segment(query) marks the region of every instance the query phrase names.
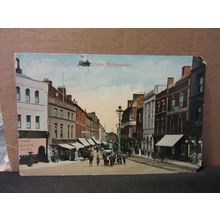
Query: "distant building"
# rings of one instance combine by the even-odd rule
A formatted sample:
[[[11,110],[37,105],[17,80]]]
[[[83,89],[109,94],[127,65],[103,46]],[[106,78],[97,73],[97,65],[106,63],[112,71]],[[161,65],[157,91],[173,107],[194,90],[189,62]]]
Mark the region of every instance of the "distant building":
[[[48,132],[48,83],[36,80],[33,79],[23,74],[20,66],[20,62],[17,58],[16,79],[16,99],[17,103],[18,125],[19,137],[18,141],[19,143],[19,147],[20,163],[26,163],[29,155],[33,155],[34,158],[39,161],[47,161]]]
[[[117,134],[113,132],[108,132],[110,133],[106,133],[106,141],[111,141],[116,142],[117,138]]]
[[[127,107],[124,111],[122,115],[122,127],[121,132],[122,148],[125,150],[134,149],[138,150],[137,142],[136,129],[137,111],[139,108],[143,108],[143,94],[133,94],[133,98],[132,100],[128,100],[127,105]]]
[[[142,148],[144,155],[148,155],[151,156],[154,146],[154,136],[155,116],[155,103],[156,95],[161,92],[161,91],[166,89],[166,86],[164,85],[155,85],[153,90],[152,90],[144,95],[144,99],[143,118],[143,148]],[[164,104],[163,102],[162,105]]]
[[[99,132],[100,126],[100,122],[95,112],[90,112],[92,113],[87,113],[88,117],[91,118],[91,128],[90,132],[91,138],[95,138],[96,140],[100,140],[100,130]]]
[[[85,111],[78,105],[76,105],[76,138],[87,138],[85,137],[91,138],[89,137],[90,131],[88,130],[88,126],[90,126],[90,120],[87,115]],[[87,130],[86,128],[87,125]]]

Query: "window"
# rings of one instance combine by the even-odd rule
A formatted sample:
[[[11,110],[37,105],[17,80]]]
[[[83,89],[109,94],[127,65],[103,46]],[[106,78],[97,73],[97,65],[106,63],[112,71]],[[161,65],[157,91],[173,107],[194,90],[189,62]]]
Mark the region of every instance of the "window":
[[[71,138],[73,138],[73,126],[71,126]]]
[[[35,128],[38,129],[40,128],[40,116],[36,116],[35,119]]]
[[[26,117],[26,128],[29,129],[31,128],[31,117],[32,116],[28,115]]]
[[[157,112],[160,112],[160,102],[157,102]]]
[[[26,89],[25,92],[25,98],[26,102],[30,102],[30,89]]]
[[[54,132],[56,139],[57,137],[57,130],[58,126],[56,122],[54,125]]]
[[[70,138],[70,125],[68,125],[68,138]]]
[[[60,138],[63,138],[63,124],[60,124]]]
[[[178,132],[182,132],[182,118],[179,118],[178,123]]]
[[[17,86],[16,89],[16,100],[20,100],[20,87]]]
[[[35,91],[35,103],[39,103],[39,91]]]
[[[58,109],[56,108],[54,108],[54,116],[57,117],[58,115]]]
[[[175,98],[173,98],[171,102],[171,110],[174,110],[175,106]]]
[[[71,120],[73,120],[73,113],[71,113]]]
[[[165,103],[165,99],[163,99],[162,102],[162,111],[165,111],[166,109]]]
[[[60,117],[63,118],[63,110],[60,110]]]
[[[129,138],[133,138],[133,127],[129,127]]]
[[[202,123],[202,109],[200,105],[198,108],[197,106],[196,115],[196,124],[200,126]]]
[[[131,111],[129,115],[129,120],[133,120],[133,113]]]
[[[68,112],[68,118],[70,121],[70,112]]]
[[[204,89],[204,77],[200,77],[199,82],[199,92],[202,93]]]
[[[182,107],[183,107],[184,101],[184,95],[182,94],[180,94],[179,99],[179,106]]]
[[[21,128],[22,127],[21,120],[21,115],[19,113],[18,118],[18,128]]]

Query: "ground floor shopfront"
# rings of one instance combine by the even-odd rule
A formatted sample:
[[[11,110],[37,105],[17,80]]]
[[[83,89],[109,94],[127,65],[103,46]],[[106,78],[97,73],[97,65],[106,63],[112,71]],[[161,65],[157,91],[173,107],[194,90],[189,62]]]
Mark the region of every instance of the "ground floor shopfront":
[[[47,148],[48,144],[48,132],[46,131],[19,131],[18,145],[19,149],[19,160],[20,164],[30,164],[40,162],[49,162],[47,152],[48,152]]]

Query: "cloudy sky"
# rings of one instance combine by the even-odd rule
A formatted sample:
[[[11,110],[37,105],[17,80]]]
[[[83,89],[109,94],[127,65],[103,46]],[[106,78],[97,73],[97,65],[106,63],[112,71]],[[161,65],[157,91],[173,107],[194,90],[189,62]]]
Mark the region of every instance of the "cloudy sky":
[[[121,104],[124,110],[126,108],[127,100],[132,98],[133,93],[147,92],[151,91],[156,84],[166,84],[167,77],[174,77],[176,82],[181,76],[181,70],[183,65],[192,65],[192,56],[147,56],[139,55],[135,56],[125,55],[84,55],[83,59],[80,54],[41,54],[19,53],[15,55],[20,59],[21,66],[23,73],[37,80],[43,80],[44,78],[48,78],[53,81],[53,85],[57,87],[62,85],[62,72],[64,77],[63,81],[68,93],[72,95],[77,100],[79,105],[88,112],[95,111],[101,122],[108,132],[115,131],[118,118],[115,111]],[[79,61],[87,59],[88,58],[91,63],[91,67],[84,67],[78,66]]]

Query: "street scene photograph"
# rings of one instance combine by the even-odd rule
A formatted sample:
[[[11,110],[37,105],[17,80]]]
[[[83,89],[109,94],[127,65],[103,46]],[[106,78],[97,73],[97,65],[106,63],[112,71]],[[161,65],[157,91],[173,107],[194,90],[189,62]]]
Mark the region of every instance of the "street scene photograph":
[[[57,175],[124,175],[147,174],[159,174],[195,172],[201,167],[202,162],[203,140],[202,136],[203,128],[203,111],[206,64],[202,57],[196,56],[115,55],[95,54],[62,54],[40,53],[16,53],[14,59],[14,70],[16,86],[17,119],[18,131],[19,163],[20,175],[28,176]]]

